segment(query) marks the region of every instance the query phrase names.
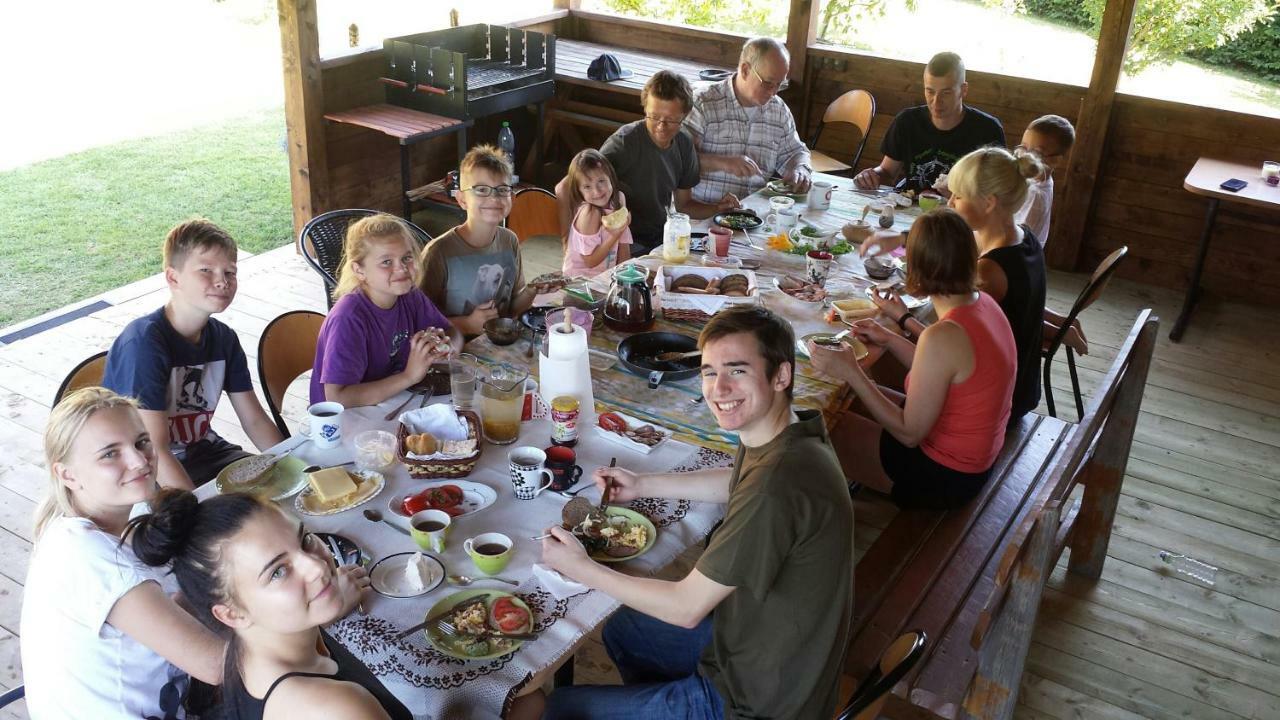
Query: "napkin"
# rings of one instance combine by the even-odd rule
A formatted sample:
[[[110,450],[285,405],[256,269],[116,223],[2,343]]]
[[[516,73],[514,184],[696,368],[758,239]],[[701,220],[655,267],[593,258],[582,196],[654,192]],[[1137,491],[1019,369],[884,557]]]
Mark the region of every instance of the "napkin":
[[[569,597],[580,594],[589,590],[587,586],[568,579],[560,573],[540,563],[535,563],[532,567],[532,574],[557,600],[563,600]]]

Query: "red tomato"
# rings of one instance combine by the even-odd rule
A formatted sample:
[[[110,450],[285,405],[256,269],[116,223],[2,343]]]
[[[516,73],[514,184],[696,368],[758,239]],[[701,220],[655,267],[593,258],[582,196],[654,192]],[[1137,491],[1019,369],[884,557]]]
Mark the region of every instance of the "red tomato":
[[[463,508],[458,506],[450,506],[452,507],[443,508],[442,511],[448,514],[452,517],[457,517],[464,514],[467,511]]]
[[[457,485],[444,485],[438,489],[453,496],[452,504],[455,505],[462,503],[464,498],[464,493]]]
[[[528,612],[514,603],[510,597],[503,597],[495,601],[490,612],[490,622],[503,633],[518,633],[528,628],[530,617]]]
[[[402,509],[406,515],[411,516],[426,509],[430,509],[430,505],[427,496],[427,491],[423,491],[409,496],[404,499],[402,503]]]
[[[627,428],[627,424],[625,420],[616,413],[606,412],[597,417],[599,426],[608,431],[613,432],[624,432]]]

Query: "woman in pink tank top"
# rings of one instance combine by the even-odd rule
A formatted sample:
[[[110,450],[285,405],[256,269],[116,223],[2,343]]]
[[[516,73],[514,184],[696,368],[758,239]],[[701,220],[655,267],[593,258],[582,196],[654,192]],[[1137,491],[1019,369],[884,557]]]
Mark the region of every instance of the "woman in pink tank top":
[[[941,207],[917,219],[907,240],[907,293],[918,296],[929,295],[940,320],[923,331],[915,344],[868,319],[855,324],[855,333],[864,342],[888,352],[910,369],[903,398],[876,385],[847,349],[833,350],[811,345],[809,351],[815,368],[848,382],[861,403],[860,411],[843,415],[830,435],[849,479],[890,495],[902,507],[948,508],[964,504],[980,491],[1002,446],[1017,369],[1016,346],[1006,317],[994,299],[976,289],[977,253],[971,229],[955,211]]]

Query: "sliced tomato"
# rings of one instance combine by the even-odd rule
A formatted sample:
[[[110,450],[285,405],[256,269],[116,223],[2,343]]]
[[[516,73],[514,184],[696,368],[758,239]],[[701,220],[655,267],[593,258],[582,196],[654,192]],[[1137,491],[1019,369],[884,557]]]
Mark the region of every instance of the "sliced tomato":
[[[439,488],[442,492],[447,493],[453,497],[452,504],[455,505],[462,503],[464,498],[464,494],[461,488],[455,485],[444,485]]]
[[[402,509],[406,515],[411,516],[424,510],[430,509],[430,505],[426,495],[426,491],[405,497],[402,503]]]
[[[509,597],[503,597],[495,601],[490,612],[490,622],[500,631],[506,633],[518,633],[528,627],[530,617],[528,612],[516,604]]]
[[[613,432],[625,432],[628,426],[625,420],[617,414],[612,412],[606,412],[599,415],[598,421],[599,426],[608,431]]]
[[[452,517],[457,517],[462,515],[467,511],[463,508],[457,505],[441,509],[446,513]]]

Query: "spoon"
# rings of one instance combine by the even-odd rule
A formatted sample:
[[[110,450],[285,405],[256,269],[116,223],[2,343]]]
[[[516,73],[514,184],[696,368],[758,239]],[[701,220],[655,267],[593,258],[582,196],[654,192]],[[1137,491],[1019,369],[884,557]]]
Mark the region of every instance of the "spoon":
[[[461,586],[465,587],[477,582],[488,580],[496,581],[519,587],[520,583],[508,579],[497,577],[474,578],[462,575],[447,575],[447,581],[452,585]]]
[[[655,356],[655,359],[662,362],[669,362],[693,357],[701,355],[701,350],[686,351],[688,352],[673,351],[663,352]]]
[[[367,508],[362,512],[365,518],[372,522],[382,522],[398,531],[406,536],[410,536],[409,531],[385,519],[380,511],[371,508]]]

